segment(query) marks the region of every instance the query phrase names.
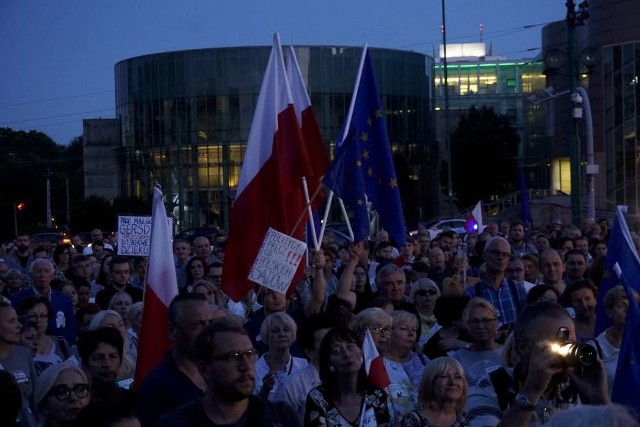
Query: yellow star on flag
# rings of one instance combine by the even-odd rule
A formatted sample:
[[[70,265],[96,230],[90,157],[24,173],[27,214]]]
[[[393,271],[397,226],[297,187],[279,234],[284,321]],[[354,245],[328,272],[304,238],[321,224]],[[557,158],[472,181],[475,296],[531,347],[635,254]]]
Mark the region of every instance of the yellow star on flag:
[[[360,168],[361,166],[362,168],[362,163],[359,159],[358,161],[357,159],[356,166]]]
[[[373,176],[373,171],[372,167],[370,167],[367,169],[367,173],[369,176]]]
[[[393,189],[393,188],[397,187],[397,179],[393,178],[391,178],[388,183],[389,187]]]
[[[367,142],[369,138],[367,133],[366,132],[362,132],[361,136],[361,140],[364,142]]]
[[[372,121],[371,117],[368,117],[367,119],[367,123],[370,127],[372,125]]]
[[[362,156],[363,158],[368,159],[369,159],[369,152],[368,150],[364,150]]]
[[[357,202],[358,205],[363,205],[363,203],[364,203],[362,199],[358,199]]]
[[[377,119],[382,117],[382,111],[381,109],[377,109],[376,111],[375,109],[375,115]]]

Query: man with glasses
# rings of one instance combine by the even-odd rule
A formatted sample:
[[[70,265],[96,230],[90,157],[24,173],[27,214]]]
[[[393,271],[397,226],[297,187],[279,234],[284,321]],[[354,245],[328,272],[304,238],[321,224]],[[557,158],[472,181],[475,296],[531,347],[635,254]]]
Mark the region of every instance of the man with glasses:
[[[212,320],[214,316],[204,295],[195,293],[184,293],[177,296],[173,299],[169,307],[167,332],[172,345],[172,349],[160,364],[150,371],[142,383],[139,395],[138,415],[144,427],[153,427],[160,416],[177,407],[202,397],[206,385],[197,367],[194,344],[198,335]]]
[[[498,236],[489,239],[483,251],[483,259],[485,263],[486,271],[483,280],[465,289],[466,294],[471,298],[481,297],[491,302],[498,312],[498,323],[502,328],[507,330],[516,320],[526,302],[526,290],[522,284],[506,278],[505,274],[511,255],[511,246],[505,238]]]
[[[583,369],[573,368],[555,349],[553,342],[558,340],[559,331],[565,333],[569,341],[576,341],[574,324],[564,308],[553,302],[542,301],[530,304],[525,308],[515,324],[513,339],[516,364],[511,374],[504,367],[491,372],[469,389],[467,403],[467,419],[470,426],[506,426],[513,427],[545,424],[554,413],[581,404],[600,405],[609,403],[606,374],[602,362],[599,358]]]
[[[131,268],[128,258],[121,256],[114,256],[110,262],[110,268],[111,282],[102,290],[96,295],[96,302],[103,309],[107,309],[110,301],[113,296],[120,292],[125,292],[130,295],[134,303],[142,301],[143,297],[143,290],[135,287],[129,283],[131,275]]]
[[[155,426],[159,427],[204,427],[214,425],[255,426],[273,426],[273,419],[269,404],[252,394],[255,380],[255,366],[258,353],[253,346],[246,330],[230,318],[218,321],[206,327],[198,336],[195,347],[195,354],[198,370],[206,385],[206,392],[202,398],[175,409],[161,418]]]

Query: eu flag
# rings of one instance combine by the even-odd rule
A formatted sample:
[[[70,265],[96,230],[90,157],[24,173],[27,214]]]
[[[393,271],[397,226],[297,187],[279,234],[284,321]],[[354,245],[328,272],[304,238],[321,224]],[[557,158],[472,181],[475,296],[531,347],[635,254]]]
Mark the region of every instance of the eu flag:
[[[385,115],[379,95],[373,68],[369,53],[366,46],[352,101],[349,115],[334,150],[334,159],[325,175],[324,182],[353,212],[353,223],[354,241],[359,242],[369,237],[369,221],[367,202],[371,202],[378,213],[383,226],[396,243],[403,244],[406,239],[406,230],[396,175],[393,164],[390,144],[386,128]]]
[[[640,401],[638,397],[640,394],[640,310],[629,285],[625,278],[625,274],[621,274],[620,278],[626,291],[629,302],[626,323],[619,355],[616,373],[612,391],[612,401],[633,408],[636,415],[640,414]]]
[[[610,326],[611,322],[607,315],[604,305],[604,298],[607,292],[615,286],[621,284],[620,280],[614,270],[614,265],[617,263],[625,277],[634,279],[630,286],[640,292],[640,282],[636,279],[640,277],[640,259],[635,247],[625,219],[626,210],[626,206],[618,206],[615,219],[611,231],[607,256],[604,267],[604,273],[598,291],[598,297],[595,332],[596,336]]]

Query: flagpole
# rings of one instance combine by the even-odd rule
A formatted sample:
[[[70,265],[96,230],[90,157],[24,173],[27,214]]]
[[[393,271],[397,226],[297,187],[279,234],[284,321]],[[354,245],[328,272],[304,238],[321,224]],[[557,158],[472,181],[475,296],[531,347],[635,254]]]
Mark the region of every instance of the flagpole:
[[[302,176],[302,183],[305,197],[307,212],[309,217],[309,221],[311,226],[311,232],[313,240],[314,245],[314,249],[317,251],[319,248],[318,240],[316,234],[315,228],[315,224],[313,218],[313,213],[311,207],[311,202],[309,196],[308,186],[307,184],[306,177]]]
[[[343,130],[343,135],[341,135],[340,141],[338,145],[341,145],[344,140],[349,132],[349,128],[353,113],[360,83],[363,70],[364,66],[365,59],[368,47],[368,44],[365,43],[362,53],[358,72],[353,93],[354,94],[351,100],[349,109]]]
[[[349,218],[347,213],[342,199],[338,197],[339,204],[343,215],[343,219],[345,220],[347,227],[351,240],[352,241],[354,241],[354,234],[351,225],[349,221]]]
[[[327,204],[323,218],[320,233],[318,240],[320,242],[324,241],[323,240],[327,220],[329,212],[332,202],[334,194],[333,190],[329,190],[329,195],[327,200]]]

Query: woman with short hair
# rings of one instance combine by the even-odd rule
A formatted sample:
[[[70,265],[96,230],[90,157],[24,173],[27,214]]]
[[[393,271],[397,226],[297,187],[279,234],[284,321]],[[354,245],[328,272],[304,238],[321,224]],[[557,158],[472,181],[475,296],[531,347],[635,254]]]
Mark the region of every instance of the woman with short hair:
[[[427,278],[423,278],[416,281],[411,289],[410,300],[415,306],[420,318],[421,326],[421,333],[417,343],[417,348],[421,349],[428,340],[436,331],[434,327],[437,323],[434,313],[435,304],[441,293],[436,283]]]
[[[501,366],[502,346],[496,342],[498,327],[497,320],[499,315],[492,303],[483,298],[472,298],[463,312],[462,319],[472,341],[468,347],[455,351],[451,357],[459,361],[464,369],[468,384],[473,385],[482,378],[493,368]]]
[[[34,403],[41,421],[41,426],[52,427],[60,427],[73,426],[80,411],[90,403],[90,388],[88,379],[84,371],[80,368],[69,364],[62,363],[47,368],[40,376],[36,382],[34,390]]]
[[[260,339],[268,345],[268,350],[256,361],[254,393],[265,400],[272,400],[280,384],[291,374],[307,366],[307,359],[291,356],[290,349],[296,339],[297,326],[293,318],[284,312],[274,312],[266,317],[260,326]]]

